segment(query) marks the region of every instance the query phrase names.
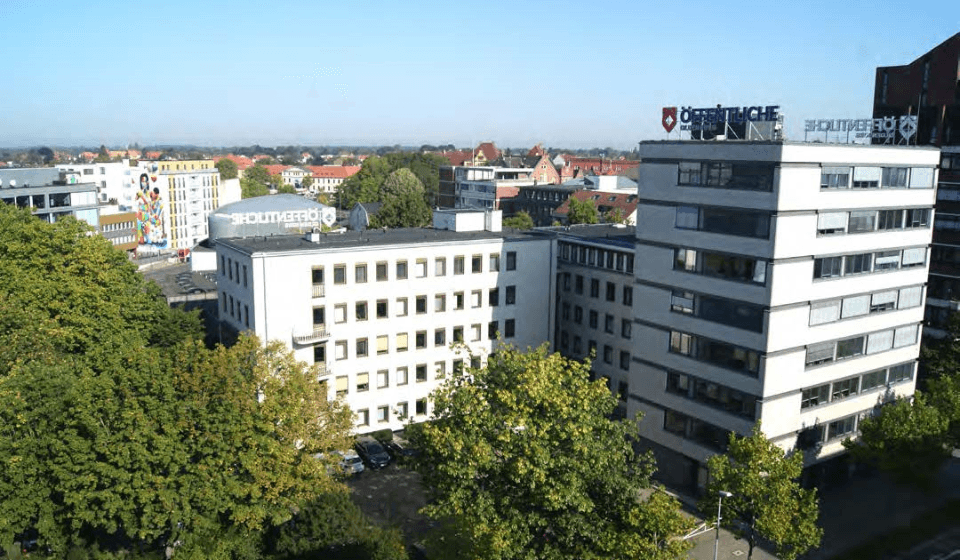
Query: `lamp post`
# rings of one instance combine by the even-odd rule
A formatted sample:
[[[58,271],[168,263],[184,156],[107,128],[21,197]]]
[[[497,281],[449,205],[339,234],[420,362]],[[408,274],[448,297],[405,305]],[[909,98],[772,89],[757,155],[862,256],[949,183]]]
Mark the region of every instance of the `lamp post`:
[[[733,493],[721,490],[717,493],[719,497],[718,502],[718,509],[716,525],[716,533],[714,554],[713,559],[717,560],[718,556],[721,517],[722,499],[732,497]]]

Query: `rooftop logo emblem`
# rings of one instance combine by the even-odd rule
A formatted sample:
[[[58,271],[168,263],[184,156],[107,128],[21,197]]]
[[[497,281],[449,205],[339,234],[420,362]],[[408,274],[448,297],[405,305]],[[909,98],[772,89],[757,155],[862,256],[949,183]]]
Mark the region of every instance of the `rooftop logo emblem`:
[[[677,107],[662,107],[663,114],[662,119],[662,124],[667,133],[672,132],[678,122],[677,117]]]

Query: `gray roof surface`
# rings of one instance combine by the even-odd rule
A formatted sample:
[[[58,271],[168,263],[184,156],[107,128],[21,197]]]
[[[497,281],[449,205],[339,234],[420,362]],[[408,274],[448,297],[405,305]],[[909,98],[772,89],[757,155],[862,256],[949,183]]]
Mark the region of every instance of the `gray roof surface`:
[[[368,203],[357,203],[369,214],[375,214],[379,211],[382,206],[382,202],[370,202]]]
[[[277,194],[250,198],[222,206],[211,214],[229,214],[241,212],[267,212],[323,208],[327,206],[295,194]]]
[[[560,226],[537,228],[536,232],[552,233],[561,238],[578,238],[587,241],[632,248],[634,247],[636,241],[635,226],[619,226],[615,224],[585,224],[583,225]]]
[[[599,184],[599,178],[595,175],[590,175],[588,176],[569,180],[562,183],[562,186],[595,186]],[[621,175],[617,175],[616,187],[618,190],[637,189],[637,182]]]
[[[16,186],[21,187],[25,185],[32,186],[41,186],[50,185],[55,181],[59,181],[61,171],[56,168],[15,168],[13,169],[0,169],[0,185],[4,188],[9,187],[10,180],[16,181]]]

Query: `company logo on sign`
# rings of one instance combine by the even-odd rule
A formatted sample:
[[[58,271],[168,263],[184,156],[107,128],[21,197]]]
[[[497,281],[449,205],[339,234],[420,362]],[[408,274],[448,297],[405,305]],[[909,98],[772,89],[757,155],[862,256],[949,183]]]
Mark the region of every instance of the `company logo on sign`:
[[[663,114],[662,119],[662,124],[665,130],[669,133],[674,129],[678,121],[677,118],[677,107],[662,107]]]
[[[312,209],[268,212],[252,212],[231,214],[231,221],[233,225],[252,224],[262,224],[279,223],[288,228],[293,227],[308,227],[322,224],[329,226],[335,221],[335,213],[331,210],[322,212],[317,208]]]
[[[817,119],[805,121],[805,132],[834,132],[853,133],[853,139],[861,139],[882,140],[886,143],[896,143],[898,131],[902,140],[908,145],[917,132],[917,115],[907,115],[898,117],[883,117],[871,119]]]

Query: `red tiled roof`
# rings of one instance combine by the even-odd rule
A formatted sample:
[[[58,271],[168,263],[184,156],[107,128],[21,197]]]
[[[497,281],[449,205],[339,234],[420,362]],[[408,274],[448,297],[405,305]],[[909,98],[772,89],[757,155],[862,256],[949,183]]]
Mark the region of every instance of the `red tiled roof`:
[[[252,157],[253,161],[257,161],[263,159],[267,159],[271,158],[271,156],[263,154],[257,154]]]
[[[457,151],[443,152],[439,155],[448,159],[453,166],[460,166],[472,159],[474,153],[470,150],[459,150]]]
[[[218,156],[213,158],[214,162],[215,163],[222,159],[228,159],[234,162],[237,166],[238,170],[244,170],[254,165],[254,161],[245,156],[239,156],[232,154],[225,156]]]
[[[544,149],[543,151],[542,144],[538,144],[529,150],[526,157],[541,156],[545,155]]]
[[[147,161],[148,160],[156,160],[160,158],[162,152],[158,151],[148,151],[145,153]]]
[[[305,166],[305,168],[311,172],[312,177],[316,179],[323,178],[338,178],[345,179],[359,172],[361,166],[334,166]]]
[[[272,165],[265,165],[261,166],[264,167],[270,175],[281,174],[285,170],[293,166],[282,165],[280,164],[276,164]]]
[[[496,199],[510,198],[517,197],[520,191],[519,187],[509,186],[497,186],[496,191]]]
[[[593,202],[599,213],[603,214],[617,208],[622,210],[624,217],[632,215],[637,210],[637,195],[632,193],[618,193],[588,190],[580,190],[573,193],[571,197],[576,199],[581,202],[589,200]],[[566,215],[569,211],[569,197],[554,213],[561,216]]]
[[[487,161],[492,161],[500,157],[501,151],[495,147],[495,143],[491,142],[483,142],[474,150],[474,154],[482,153]]]

